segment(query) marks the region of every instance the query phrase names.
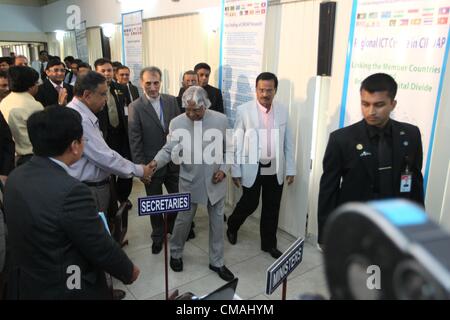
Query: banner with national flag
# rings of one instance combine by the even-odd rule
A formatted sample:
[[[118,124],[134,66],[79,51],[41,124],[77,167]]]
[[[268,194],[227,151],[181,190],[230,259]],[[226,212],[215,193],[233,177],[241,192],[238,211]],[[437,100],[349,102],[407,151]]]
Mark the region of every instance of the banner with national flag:
[[[425,187],[428,179],[431,151],[433,146],[435,121],[439,105],[447,57],[446,53],[450,48],[449,32],[450,0],[354,0],[351,30],[341,106],[340,124],[341,128],[361,120],[361,114],[359,93],[361,81],[371,74],[379,72],[387,73],[393,76],[400,85],[396,99],[398,103],[392,115],[394,119],[414,124],[421,129],[424,155],[423,167]]]

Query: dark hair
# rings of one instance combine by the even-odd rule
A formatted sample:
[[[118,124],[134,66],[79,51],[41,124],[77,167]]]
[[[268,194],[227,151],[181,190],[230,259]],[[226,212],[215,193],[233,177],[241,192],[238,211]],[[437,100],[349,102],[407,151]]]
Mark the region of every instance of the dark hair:
[[[195,71],[191,70],[187,71],[183,74],[183,81],[185,77],[187,75],[193,75],[197,76],[197,73]]]
[[[94,71],[90,71],[84,75],[78,76],[74,88],[74,95],[78,97],[82,97],[85,91],[89,91],[94,92],[100,84],[102,84],[106,82],[106,78],[101,74]]]
[[[74,61],[76,59],[72,56],[68,56],[64,58],[64,61],[69,61],[70,63]]]
[[[39,79],[39,75],[37,71],[30,67],[20,66],[16,66],[9,68],[8,75],[9,73],[10,88],[11,92],[21,93],[26,92],[31,88],[36,85],[36,84]]]
[[[152,73],[156,73],[159,74],[161,80],[162,78],[162,72],[158,67],[152,66],[150,67],[146,67],[141,70],[140,75],[140,79],[143,80],[143,77],[146,72]]]
[[[0,71],[0,78],[4,78],[8,79],[8,73],[4,71]]]
[[[393,77],[387,74],[383,73],[377,73],[368,77],[362,82],[361,86],[360,91],[364,90],[370,93],[387,91],[389,97],[394,100],[397,94],[398,86],[396,82]]]
[[[61,58],[58,56],[56,56],[48,55],[48,59],[49,61],[52,60],[57,60],[61,61]]]
[[[98,66],[102,66],[106,64],[111,64],[112,66],[112,62],[110,60],[103,58],[99,58],[101,59],[96,60],[94,64],[95,69],[97,69]]]
[[[48,70],[53,67],[56,66],[62,65],[65,68],[66,67],[64,63],[60,60],[56,59],[53,59],[51,60],[47,63],[46,70]]]
[[[129,71],[130,71],[130,68],[124,65],[122,65],[118,67],[116,71],[117,73],[121,70],[126,69]]]
[[[84,62],[80,59],[75,59],[70,63],[73,64],[77,64],[79,68],[79,66],[80,64]]]
[[[268,72],[263,72],[257,77],[256,82],[256,86],[258,86],[259,81],[268,81],[273,80],[275,85],[275,89],[278,89],[278,79],[276,75],[272,73]]]
[[[44,54],[48,55],[48,51],[44,50],[43,50],[39,52],[39,55],[43,55]]]
[[[42,111],[36,112],[29,117],[27,124],[28,133],[33,149],[35,155],[43,157],[53,157],[62,155],[71,144],[75,140],[81,141],[83,135],[82,120],[81,115],[73,109],[69,108],[63,108],[59,106],[50,106]]]
[[[83,62],[79,64],[78,65],[79,70],[81,68],[86,68],[91,69],[91,66],[87,63]]]
[[[194,67],[194,71],[197,72],[201,69],[205,69],[209,71],[211,71],[211,67],[206,63],[200,63],[198,64]]]
[[[113,67],[114,68],[118,68],[122,66],[122,63],[121,63],[117,61],[111,63]]]
[[[0,57],[0,63],[6,62],[8,65],[12,65],[12,61],[11,57]]]

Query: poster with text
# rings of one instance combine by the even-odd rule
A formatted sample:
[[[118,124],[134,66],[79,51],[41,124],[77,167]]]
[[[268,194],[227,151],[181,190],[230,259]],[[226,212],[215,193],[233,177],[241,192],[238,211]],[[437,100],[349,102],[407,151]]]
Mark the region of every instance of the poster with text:
[[[89,62],[88,44],[87,40],[86,29],[86,23],[85,21],[78,25],[75,29],[75,36],[77,51],[78,59],[80,59],[85,62]]]
[[[219,79],[223,96],[225,112],[229,120],[230,126],[234,126],[236,107],[251,100],[255,99],[255,82],[257,77],[262,71],[265,29],[267,10],[267,1],[255,0],[223,0],[223,17],[221,51],[221,67]]]
[[[143,11],[138,11],[134,12],[128,13],[122,15],[123,44],[123,64],[130,68],[130,81],[139,87],[139,74],[143,67],[143,40],[142,36],[143,32]]]
[[[369,75],[380,72],[389,74],[395,78],[399,86],[399,90],[396,99],[398,103],[396,108],[392,114],[392,118],[399,121],[410,123],[419,127],[422,135],[424,158],[423,168],[426,185],[435,126],[449,47],[449,18],[450,0],[354,0],[347,61],[340,120],[341,127],[355,123],[362,119],[359,90],[362,81]]]

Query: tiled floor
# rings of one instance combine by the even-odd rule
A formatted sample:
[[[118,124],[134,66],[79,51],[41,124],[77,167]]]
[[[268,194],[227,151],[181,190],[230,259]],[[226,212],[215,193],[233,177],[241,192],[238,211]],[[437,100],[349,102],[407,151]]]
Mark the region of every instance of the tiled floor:
[[[134,184],[131,200],[134,206],[129,215],[129,229],[127,238],[130,244],[125,250],[134,263],[140,268],[141,272],[140,276],[134,284],[126,286],[116,280],[115,288],[126,290],[127,294],[126,299],[150,300],[160,300],[165,299],[164,268],[164,251],[157,255],[151,254],[150,222],[148,217],[137,217],[137,198],[145,196],[145,191],[142,185],[137,179]],[[266,270],[275,261],[270,255],[260,250],[259,227],[259,221],[250,217],[241,228],[239,232],[237,245],[231,246],[225,236],[225,259],[226,265],[239,279],[237,294],[240,298],[258,300],[281,299],[281,287],[271,296],[265,295]],[[195,218],[196,226],[196,238],[186,243],[183,257],[184,271],[180,273],[174,273],[169,267],[169,286],[170,292],[177,288],[180,293],[191,292],[199,296],[204,295],[222,286],[225,282],[219,278],[217,274],[208,269],[208,217],[205,209],[200,206]],[[323,269],[322,255],[313,244],[306,242],[304,250],[303,260],[300,266],[288,277],[287,299],[296,299],[302,294],[319,294],[327,298],[329,296]],[[278,247],[281,251],[285,250],[294,242],[295,238],[279,230],[278,235]],[[225,214],[230,215],[230,207]]]

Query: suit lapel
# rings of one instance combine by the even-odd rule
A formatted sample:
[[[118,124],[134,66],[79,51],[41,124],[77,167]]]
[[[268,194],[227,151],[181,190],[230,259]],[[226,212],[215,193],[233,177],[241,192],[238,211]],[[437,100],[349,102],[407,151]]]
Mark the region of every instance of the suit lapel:
[[[259,121],[258,106],[256,101],[250,109],[250,120],[252,124],[254,129],[259,129],[260,125]]]
[[[364,119],[358,124],[358,134],[355,146],[352,146],[364,165],[365,168],[372,181],[374,181],[374,173],[373,171],[375,159],[374,158],[374,153],[372,149],[367,131],[364,125]]]
[[[143,100],[145,103],[145,107],[143,108],[144,110],[151,118],[164,133],[164,129],[162,126],[159,118],[153,106],[149,100],[146,96],[143,96]],[[161,98],[162,100],[162,95]]]
[[[161,112],[163,112],[165,127],[165,131],[168,131],[170,115],[169,113],[170,111],[169,102],[166,98],[165,96],[161,95]]]
[[[405,132],[400,129],[398,122],[392,120],[392,132],[393,144],[392,148],[393,158],[393,174],[394,192],[397,193],[398,186],[396,185],[395,181],[397,181],[396,177],[400,176],[402,168],[402,164],[405,158],[406,154],[406,150],[409,144],[406,137]]]

